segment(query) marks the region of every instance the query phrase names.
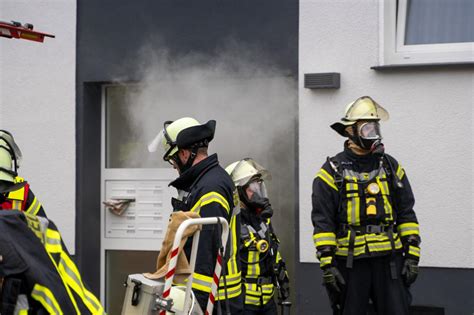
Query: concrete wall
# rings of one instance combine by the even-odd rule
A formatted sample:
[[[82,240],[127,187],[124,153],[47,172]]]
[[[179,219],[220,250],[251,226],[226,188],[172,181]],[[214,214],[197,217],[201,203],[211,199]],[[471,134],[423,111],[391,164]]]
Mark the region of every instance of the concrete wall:
[[[48,215],[58,226],[69,250],[74,254],[75,226],[75,83],[76,31],[76,0],[57,1],[53,0],[37,1],[15,0],[1,0],[0,5],[0,20],[7,21],[13,20],[33,24],[36,30],[56,35],[54,39],[48,38],[42,43],[23,40],[0,38],[0,128],[12,132],[25,157],[19,173],[31,184],[32,190],[42,203]]]
[[[390,121],[382,123],[382,131],[385,139],[386,151],[397,158],[405,168],[412,185],[416,199],[415,209],[421,226],[422,244],[421,266],[473,268],[473,200],[473,159],[472,155],[473,133],[472,127],[473,87],[473,69],[414,69],[388,72],[377,72],[369,68],[378,64],[379,48],[379,2],[374,0],[352,1],[316,1],[302,0],[300,4],[299,93],[300,126],[299,130],[300,210],[300,256],[302,262],[315,262],[314,248],[311,237],[313,228],[310,220],[311,208],[311,182],[328,155],[334,155],[342,150],[343,138],[329,128],[330,124],[342,117],[345,105],[362,95],[370,95],[391,113]],[[341,88],[337,90],[309,90],[303,88],[304,73],[341,72]]]

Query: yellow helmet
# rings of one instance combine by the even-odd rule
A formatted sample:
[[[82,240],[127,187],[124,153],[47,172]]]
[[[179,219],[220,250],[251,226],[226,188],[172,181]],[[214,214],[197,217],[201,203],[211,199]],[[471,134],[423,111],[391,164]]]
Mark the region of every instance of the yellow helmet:
[[[147,149],[151,152],[156,152],[160,146],[160,144],[164,152],[163,159],[167,161],[180,149],[191,147],[195,145],[203,146],[207,146],[209,142],[213,139],[215,130],[216,123],[215,120],[211,120],[204,124],[200,124],[195,118],[185,117],[174,121],[166,121],[163,128],[149,145]]]
[[[17,175],[17,170],[19,166],[22,154],[13,137],[8,131],[4,130],[0,130],[0,180],[10,182],[14,182]]]
[[[230,175],[236,186],[244,186],[249,183],[253,179],[257,177],[264,180],[271,180],[271,175],[268,170],[265,169],[260,165],[250,158],[245,158],[245,159],[232,163],[225,168],[226,172]]]
[[[378,121],[380,120],[385,121],[389,119],[389,113],[369,96],[363,96],[347,105],[345,111],[345,115],[340,122],[337,122],[331,125],[331,129],[332,128],[342,136],[346,136],[345,132],[345,128],[354,124],[358,121],[363,120],[373,120]]]

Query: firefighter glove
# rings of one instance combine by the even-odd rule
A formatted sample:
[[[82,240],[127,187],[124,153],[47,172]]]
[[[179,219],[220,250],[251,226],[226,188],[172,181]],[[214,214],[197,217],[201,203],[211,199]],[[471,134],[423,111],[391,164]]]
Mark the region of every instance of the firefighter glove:
[[[406,258],[403,265],[402,274],[403,279],[406,285],[409,286],[413,283],[414,283],[418,275],[419,269],[418,264],[418,260],[417,260],[410,258]]]
[[[345,281],[342,275],[336,267],[332,266],[329,266],[323,269],[323,283],[328,290],[329,291],[333,292],[340,293],[342,288],[345,284]]]

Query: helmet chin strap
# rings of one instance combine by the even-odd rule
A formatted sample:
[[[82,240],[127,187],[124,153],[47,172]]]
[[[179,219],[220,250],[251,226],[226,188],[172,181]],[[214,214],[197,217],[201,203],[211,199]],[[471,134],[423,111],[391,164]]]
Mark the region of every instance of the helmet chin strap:
[[[194,162],[197,155],[197,152],[199,148],[198,146],[195,146],[191,148],[191,153],[186,162],[182,164],[181,158],[180,160],[178,151],[172,158],[175,163],[176,163],[179,170],[181,174],[183,173],[192,167]]]

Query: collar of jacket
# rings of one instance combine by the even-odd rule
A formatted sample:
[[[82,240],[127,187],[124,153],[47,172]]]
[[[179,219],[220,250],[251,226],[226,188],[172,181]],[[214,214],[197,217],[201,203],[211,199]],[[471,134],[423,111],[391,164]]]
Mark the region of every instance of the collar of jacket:
[[[349,140],[348,140],[344,142],[344,152],[348,159],[352,161],[364,162],[368,162],[377,160],[377,157],[369,153],[370,154],[363,155],[359,155],[353,152],[349,147]]]
[[[251,210],[250,209],[241,207],[241,220],[247,224],[254,226],[259,226],[262,221],[261,218],[256,215],[255,211]]]
[[[217,154],[212,154],[205,159],[198,163],[194,165],[183,173],[176,179],[169,184],[169,185],[174,187],[180,190],[188,191],[193,184],[195,182],[210,169],[218,165],[219,164]]]

